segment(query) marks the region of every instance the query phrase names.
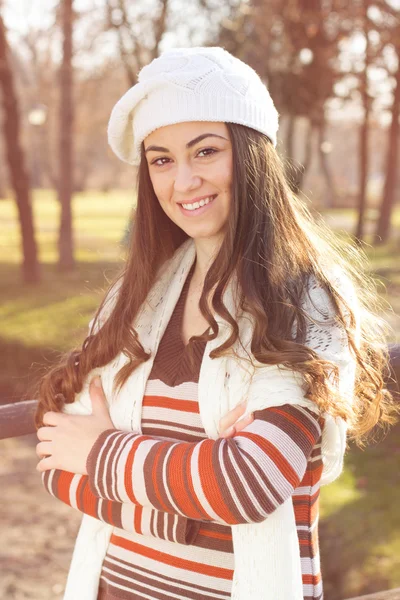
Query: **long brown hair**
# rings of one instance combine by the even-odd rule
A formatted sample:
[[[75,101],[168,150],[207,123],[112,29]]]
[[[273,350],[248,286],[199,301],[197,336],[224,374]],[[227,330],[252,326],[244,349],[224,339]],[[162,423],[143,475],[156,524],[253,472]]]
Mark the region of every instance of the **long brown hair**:
[[[254,329],[250,351],[254,358],[264,364],[283,364],[302,374],[307,386],[307,397],[315,401],[321,410],[348,421],[350,434],[360,445],[377,423],[384,428],[394,422],[396,410],[391,394],[385,387],[385,379],[389,375],[385,322],[377,316],[381,308],[374,281],[365,274],[365,258],[359,250],[339,242],[322,221],[316,222],[304,204],[291,192],[285,177],[282,162],[268,138],[255,130],[236,124],[227,124],[232,144],[233,160],[232,205],[223,242],[206,276],[199,305],[212,330],[196,339],[208,340],[216,337],[219,329],[212,310],[228,321],[232,328],[231,337],[211,353],[212,358],[226,354],[238,338],[238,325],[224,305],[222,298],[231,276],[236,272],[242,307],[254,317]],[[164,214],[154,192],[142,146],[142,157],[138,173],[138,194],[128,255],[123,271],[97,311],[90,333],[80,348],[69,353],[42,378],[35,424],[41,426],[44,412],[62,410],[63,403],[73,403],[75,394],[81,391],[85,378],[93,368],[106,365],[123,350],[130,360],[116,376],[116,385],[121,386],[137,366],[149,358],[132,325],[161,268],[188,236]],[[332,363],[319,359],[317,353],[305,345],[307,321],[301,306],[307,283],[313,275],[328,295],[334,308],[334,319],[344,327],[356,364],[355,401],[351,403],[334,394],[328,380],[332,372]],[[331,277],[332,266],[339,266],[351,281],[356,291],[359,309],[360,339],[355,340],[356,316]],[[211,298],[211,308],[206,298]]]

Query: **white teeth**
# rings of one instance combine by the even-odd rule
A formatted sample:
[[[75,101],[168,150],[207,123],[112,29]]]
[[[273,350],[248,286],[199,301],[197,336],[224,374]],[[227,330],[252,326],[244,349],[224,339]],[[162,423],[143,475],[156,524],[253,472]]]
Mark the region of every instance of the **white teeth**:
[[[200,202],[196,202],[191,204],[182,204],[183,207],[187,210],[195,210],[202,206],[206,205],[214,199],[212,196],[211,196],[204,199],[200,200]]]

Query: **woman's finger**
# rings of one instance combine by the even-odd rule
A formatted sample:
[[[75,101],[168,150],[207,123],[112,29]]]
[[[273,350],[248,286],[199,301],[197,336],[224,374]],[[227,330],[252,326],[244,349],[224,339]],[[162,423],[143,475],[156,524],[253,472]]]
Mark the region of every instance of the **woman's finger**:
[[[43,472],[47,470],[56,468],[56,466],[54,465],[52,456],[49,456],[49,457],[41,459],[36,467],[36,471]]]
[[[37,430],[37,436],[39,440],[44,441],[50,441],[53,439],[54,431],[54,427],[42,427]]]
[[[251,413],[236,421],[235,426],[236,432],[238,432],[242,430],[250,424],[254,419],[254,415],[255,414]]]
[[[39,442],[36,446],[36,453],[39,458],[41,458],[47,456],[51,456],[51,442],[45,442]]]
[[[238,405],[228,412],[225,416],[220,419],[219,426],[219,431],[225,431],[235,423],[243,414],[246,408],[246,401]]]
[[[50,412],[46,412],[43,416],[43,423],[46,425],[55,426],[59,424],[62,420],[67,418],[69,416],[64,414],[55,412],[53,411],[48,411]]]
[[[234,435],[242,430],[251,423],[254,419],[254,415],[255,414],[251,413],[242,418],[238,420],[235,424],[231,426],[220,434],[220,438],[229,438],[234,436]]]

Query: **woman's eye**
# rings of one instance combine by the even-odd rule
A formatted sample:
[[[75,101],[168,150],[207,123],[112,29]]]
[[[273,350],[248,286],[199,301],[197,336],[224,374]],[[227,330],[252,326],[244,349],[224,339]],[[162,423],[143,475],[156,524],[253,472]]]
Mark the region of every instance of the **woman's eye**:
[[[206,148],[204,149],[203,149],[198,152],[198,156],[202,153],[206,153],[202,155],[204,156],[210,156],[216,153],[218,151],[212,148]]]
[[[151,165],[160,166],[162,166],[166,164],[167,163],[162,161],[166,161],[170,160],[166,157],[159,157],[161,158],[154,159],[151,163]]]

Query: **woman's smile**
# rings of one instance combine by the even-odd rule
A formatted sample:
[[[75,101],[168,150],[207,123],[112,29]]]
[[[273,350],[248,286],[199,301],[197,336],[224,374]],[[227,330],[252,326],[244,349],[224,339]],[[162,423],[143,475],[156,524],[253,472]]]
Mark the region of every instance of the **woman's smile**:
[[[186,204],[184,203],[179,203],[179,208],[184,216],[192,217],[201,215],[207,211],[211,206],[216,198],[217,198],[218,194],[214,194],[203,199],[198,202],[194,202]]]

